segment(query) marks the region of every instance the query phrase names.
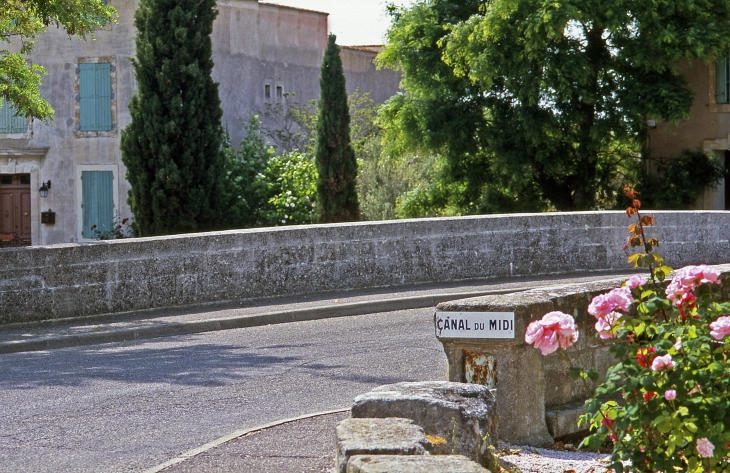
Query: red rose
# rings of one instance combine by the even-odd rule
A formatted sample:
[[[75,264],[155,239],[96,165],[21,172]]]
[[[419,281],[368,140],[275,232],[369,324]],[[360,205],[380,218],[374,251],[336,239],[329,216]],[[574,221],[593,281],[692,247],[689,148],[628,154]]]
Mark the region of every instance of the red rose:
[[[649,347],[647,348],[642,348],[638,349],[636,357],[639,364],[642,368],[648,368],[652,363],[655,356],[652,354],[656,353],[656,349],[653,347]]]

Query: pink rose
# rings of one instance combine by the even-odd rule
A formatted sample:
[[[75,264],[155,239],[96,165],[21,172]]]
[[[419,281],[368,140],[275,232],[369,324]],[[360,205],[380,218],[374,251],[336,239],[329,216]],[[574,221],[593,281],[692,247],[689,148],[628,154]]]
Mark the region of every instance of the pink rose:
[[[676,365],[676,363],[672,361],[672,358],[670,354],[667,354],[663,356],[657,356],[652,362],[651,368],[653,372],[660,371],[665,369],[668,370],[673,369]]]
[[[679,306],[691,300],[686,295],[691,292],[696,286],[707,283],[711,283],[720,284],[719,276],[719,272],[704,265],[688,266],[675,271],[672,280],[665,290],[665,293],[675,306]]]
[[[702,458],[713,458],[714,445],[706,438],[702,438],[697,440],[696,446],[699,454]]]
[[[686,293],[691,290],[681,285],[680,279],[676,279],[671,281],[665,289],[665,293],[668,299],[677,307],[681,302],[681,300]]]
[[[604,316],[598,318],[598,320],[595,325],[595,328],[599,335],[601,339],[609,339],[616,338],[616,335],[612,331],[616,325],[617,320],[623,315],[615,311],[610,313]]]
[[[689,266],[682,268],[675,273],[675,279],[679,278],[683,286],[695,286],[706,283],[713,283],[720,284],[719,277],[719,272],[710,268],[703,264],[704,265],[693,266]]]
[[[529,344],[534,344],[534,347],[540,349],[543,355],[547,355],[554,352],[559,348],[567,348],[577,341],[578,337],[577,327],[572,316],[558,311],[554,311],[544,315],[542,319],[529,324],[526,330],[525,338],[525,342]]]
[[[629,289],[633,289],[644,285],[648,282],[645,276],[640,275],[636,274],[638,275],[633,275],[628,281],[627,279],[626,285]]]
[[[717,340],[722,340],[725,336],[730,335],[730,316],[722,316],[715,321],[710,324],[711,331],[710,335]]]
[[[669,401],[674,400],[676,397],[676,390],[666,390],[664,394],[665,399]]]
[[[629,310],[634,300],[631,291],[628,287],[622,287],[613,289],[607,293],[599,295],[593,298],[588,308],[588,312],[592,315],[598,318],[609,314],[617,309],[619,309],[625,312]]]

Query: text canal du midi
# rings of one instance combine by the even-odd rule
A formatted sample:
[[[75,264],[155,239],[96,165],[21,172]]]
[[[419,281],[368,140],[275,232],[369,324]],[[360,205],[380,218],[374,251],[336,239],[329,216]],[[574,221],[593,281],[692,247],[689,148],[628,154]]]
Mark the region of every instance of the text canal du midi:
[[[496,338],[511,339],[515,338],[514,325],[514,312],[447,312],[437,311],[434,316],[435,331],[438,338]]]

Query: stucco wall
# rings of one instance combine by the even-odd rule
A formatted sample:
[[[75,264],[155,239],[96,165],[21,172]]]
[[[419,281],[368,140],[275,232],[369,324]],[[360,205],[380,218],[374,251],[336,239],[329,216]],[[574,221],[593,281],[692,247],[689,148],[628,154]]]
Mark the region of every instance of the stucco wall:
[[[623,212],[590,212],[448,218],[258,229],[80,244],[0,250],[0,322],[47,319],[302,294],[436,282],[620,269],[628,269],[625,252],[620,249],[629,221]],[[669,266],[703,262],[730,263],[730,212],[654,212],[658,225],[650,232],[661,240],[660,250]]]
[[[31,174],[31,241],[35,245],[81,241],[81,189],[80,176],[82,170],[112,170],[115,174],[114,206],[121,219],[132,215],[126,201],[129,189],[119,149],[121,131],[132,121],[127,106],[136,87],[131,59],[135,53],[135,29],[132,21],[139,0],[109,0],[119,14],[118,22],[97,30],[94,40],[83,41],[68,37],[62,29],[51,27],[37,39],[31,62],[45,66],[49,74],[43,77],[41,92],[55,110],[55,121],[49,124],[34,121],[26,135],[0,135],[0,174]],[[267,107],[264,86],[271,86],[272,104],[276,104],[276,87],[281,86],[284,93],[296,93],[296,101],[303,103],[319,97],[319,78],[321,61],[327,41],[327,14],[263,3],[253,0],[220,0],[217,5],[219,13],[215,21],[212,37],[214,66],[212,77],[218,82],[223,111],[223,122],[235,145],[243,138],[242,124],[250,119],[250,114],[264,112]],[[101,58],[114,64],[112,102],[114,130],[93,136],[77,132],[77,66],[80,61],[95,61]],[[372,65],[375,53],[359,52],[357,67],[345,70],[350,90],[359,87],[361,92],[374,91],[372,97],[382,102],[396,92],[398,83],[392,71],[376,71]],[[40,211],[56,211],[56,224],[50,225],[40,224]],[[37,190],[48,179],[53,185],[46,199],[39,198]]]

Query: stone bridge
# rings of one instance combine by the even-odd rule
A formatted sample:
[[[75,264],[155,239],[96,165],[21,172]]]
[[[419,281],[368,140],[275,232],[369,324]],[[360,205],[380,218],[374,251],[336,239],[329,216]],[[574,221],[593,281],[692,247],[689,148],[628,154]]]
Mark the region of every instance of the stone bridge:
[[[515,277],[583,273],[629,269],[622,243],[631,222],[623,212],[598,212],[519,214],[268,228],[98,242],[90,244],[69,244],[0,250],[0,323],[43,320],[239,301],[359,289]],[[671,267],[701,263],[717,264],[730,262],[730,212],[712,211],[666,212],[651,212],[657,223],[650,233],[660,239],[659,251]]]

